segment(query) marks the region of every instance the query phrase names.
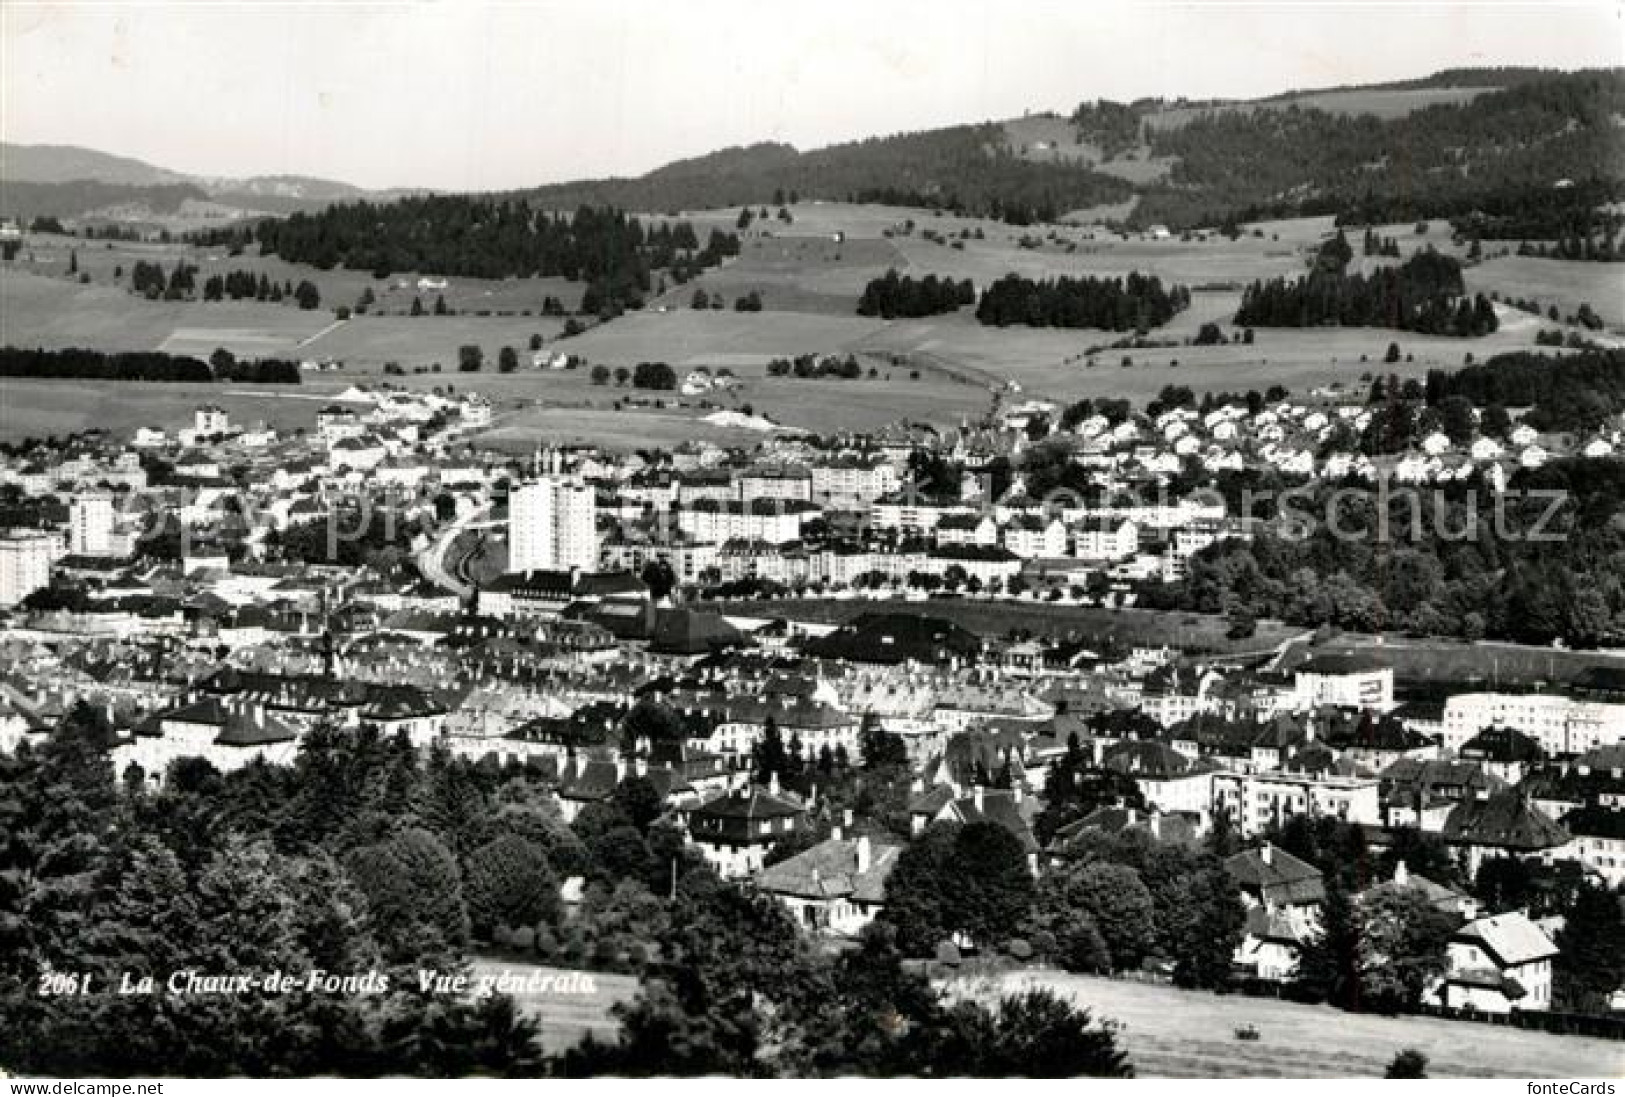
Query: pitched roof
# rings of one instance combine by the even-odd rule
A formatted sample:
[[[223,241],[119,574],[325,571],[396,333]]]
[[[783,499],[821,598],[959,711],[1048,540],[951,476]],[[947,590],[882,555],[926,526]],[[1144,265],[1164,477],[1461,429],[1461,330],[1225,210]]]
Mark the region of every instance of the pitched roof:
[[[1442,832],[1445,840],[1465,844],[1528,851],[1542,850],[1562,845],[1570,841],[1570,835],[1562,826],[1531,806],[1525,796],[1516,789],[1507,789],[1482,799],[1465,800],[1452,809],[1445,821]]]
[[[1317,903],[1323,900],[1325,894],[1323,876],[1319,869],[1277,847],[1266,843],[1259,847],[1238,852],[1225,860],[1224,867],[1242,890],[1256,894],[1268,905]]]
[[[1505,967],[1534,962],[1555,956],[1559,950],[1541,929],[1522,912],[1513,911],[1475,920],[1457,930],[1455,940],[1480,945]]]
[[[901,845],[875,842],[865,836],[855,839],[831,838],[782,862],[765,868],[756,878],[756,884],[762,891],[813,899],[848,898],[865,902],[883,901],[885,884],[902,850]],[[868,863],[864,871],[859,871],[860,843],[868,843]]]

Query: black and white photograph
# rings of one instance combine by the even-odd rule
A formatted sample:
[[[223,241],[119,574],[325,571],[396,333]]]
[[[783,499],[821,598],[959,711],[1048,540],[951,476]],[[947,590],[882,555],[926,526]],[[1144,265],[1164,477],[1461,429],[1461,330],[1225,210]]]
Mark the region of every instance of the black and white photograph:
[[[1306,1079],[1503,1080],[1493,1093],[1609,1097],[1625,1079],[1625,1],[1155,0],[0,0],[0,1097],[204,1093],[198,1080],[637,1079],[696,1092],[697,1079],[1076,1079],[1224,1092]]]

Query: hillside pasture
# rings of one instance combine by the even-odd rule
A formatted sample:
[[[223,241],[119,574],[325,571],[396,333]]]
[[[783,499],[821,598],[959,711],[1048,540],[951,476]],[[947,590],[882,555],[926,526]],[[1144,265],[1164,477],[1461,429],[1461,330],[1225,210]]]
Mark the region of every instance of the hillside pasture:
[[[1374,372],[1421,378],[1431,368],[1460,368],[1469,352],[1478,362],[1493,354],[1532,346],[1533,330],[1515,327],[1477,340],[1419,336],[1383,329],[1347,328],[1257,329],[1253,346],[1239,342],[1203,347],[1187,345],[1152,349],[1104,349],[1086,356],[1088,347],[1106,347],[1123,336],[1096,330],[982,326],[965,309],[954,315],[895,322],[855,346],[861,351],[917,358],[922,362],[968,368],[1017,382],[1027,394],[1069,401],[1085,397],[1124,397],[1141,404],[1169,384],[1189,386],[1196,391],[1242,391],[1279,384],[1297,393],[1335,384],[1364,390]],[[1228,335],[1239,334],[1230,322],[1238,296],[1234,294],[1196,294],[1191,309],[1151,337],[1185,339],[1205,320],[1217,321]],[[1391,341],[1413,359],[1385,365],[1382,360]]]
[[[650,310],[629,314],[561,344],[560,349],[580,354],[595,363],[634,365],[641,361],[700,362],[709,354],[735,354],[793,356],[805,353],[836,353],[883,328],[885,322],[857,317],[774,311],[750,313],[682,308],[663,313]]]
[[[686,442],[708,442],[725,446],[751,446],[771,435],[745,428],[718,426],[706,422],[700,409],[661,409],[593,407],[537,405],[501,413],[493,427],[475,436],[480,444],[512,452],[529,453],[539,444],[589,443],[619,452],[656,448],[673,448]]]
[[[317,413],[337,391],[339,387],[275,386],[139,382],[71,381],[0,378],[0,440],[11,441],[101,428],[127,440],[139,427],[150,426],[172,431],[192,424],[195,407],[209,402],[225,409],[233,423],[250,426],[261,423],[282,431],[313,428]]]
[[[543,335],[548,355],[569,350],[568,343],[554,345],[564,321],[549,317],[476,316],[461,314],[441,317],[359,316],[335,325],[306,345],[302,353],[305,357],[343,361],[347,366],[374,367],[393,361],[405,368],[441,364],[444,371],[456,372],[460,346],[477,345],[484,351],[485,371],[496,373],[499,352],[504,345],[515,348],[523,368],[530,365],[529,338],[534,334]]]
[[[1402,89],[1362,88],[1295,93],[1266,100],[1200,105],[1167,107],[1147,114],[1143,121],[1155,130],[1178,128],[1209,114],[1285,109],[1294,105],[1342,116],[1373,115],[1384,120],[1402,117],[1431,106],[1461,104],[1499,89],[1492,87],[1453,87]]]
[[[1151,156],[1148,147],[1139,144],[1108,160],[1099,146],[1082,138],[1074,124],[1067,118],[1045,114],[1007,120],[1002,126],[1009,149],[1016,157],[1033,162],[1075,164],[1137,184],[1146,184],[1159,181],[1167,176],[1176,158]]]
[[[3,340],[6,344],[55,349],[74,346],[109,351],[150,351],[162,349],[180,332],[185,338],[173,352],[206,355],[219,345],[242,355],[296,357],[301,342],[333,321],[331,312],[302,311],[294,307],[254,302],[150,302],[116,288],[24,272],[0,266],[0,319],[3,323]]]
[[[1495,290],[1504,298],[1533,298],[1544,307],[1556,304],[1563,315],[1571,315],[1580,303],[1589,303],[1611,328],[1625,328],[1625,263],[1581,262],[1510,255],[1485,261],[1468,270],[1469,284],[1487,293]]]
[[[67,273],[70,253],[76,253],[80,273],[88,274],[93,284],[128,289],[130,273],[136,261],[157,262],[168,272],[181,260],[198,267],[199,288],[212,275],[245,269],[277,283],[313,282],[319,291],[322,310],[330,313],[340,306],[354,306],[368,288],[376,298],[372,313],[408,315],[414,296],[429,311],[441,295],[454,312],[539,313],[545,296],[558,297],[568,310],[578,307],[584,287],[560,278],[482,279],[447,276],[444,289],[420,288],[417,281],[425,272],[394,272],[384,279],[375,278],[371,272],[341,268],[322,270],[308,264],[290,263],[276,256],[262,256],[255,245],[234,257],[221,247],[199,247],[180,241],[165,242],[84,240],[48,234],[29,233],[17,258],[7,265],[26,272],[61,277]]]
[[[1430,1077],[1488,1078],[1618,1078],[1625,1069],[1625,1044],[1605,1039],[1555,1035],[1529,1030],[1426,1017],[1359,1014],[1280,1000],[1186,991],[1161,985],[1074,975],[1058,971],[1024,970],[985,980],[963,981],[950,986],[950,992],[988,1003],[1008,994],[1042,986],[1121,1026],[1118,1037],[1140,1077],[1336,1077],[1381,1078],[1398,1050],[1412,1046],[1427,1056]],[[1256,1041],[1239,1041],[1234,1032],[1250,1025],[1260,1034]]]
[[[753,291],[759,293],[767,310],[852,316],[857,300],[868,281],[881,276],[890,268],[907,266],[891,241],[881,238],[857,238],[837,241],[832,234],[793,234],[787,229],[784,234],[751,237],[742,242],[741,255],[652,301],[650,306],[689,307],[697,288],[722,297],[725,308],[732,309],[737,300]]]

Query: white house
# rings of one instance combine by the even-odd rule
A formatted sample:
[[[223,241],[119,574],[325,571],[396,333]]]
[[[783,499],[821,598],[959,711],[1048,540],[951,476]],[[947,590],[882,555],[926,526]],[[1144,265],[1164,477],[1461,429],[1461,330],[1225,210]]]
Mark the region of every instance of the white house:
[[[1505,1014],[1514,1011],[1542,1011],[1551,1009],[1552,960],[1560,951],[1547,936],[1525,913],[1514,911],[1470,921],[1455,932],[1448,945],[1448,972],[1426,996],[1435,1004],[1450,1008]]]

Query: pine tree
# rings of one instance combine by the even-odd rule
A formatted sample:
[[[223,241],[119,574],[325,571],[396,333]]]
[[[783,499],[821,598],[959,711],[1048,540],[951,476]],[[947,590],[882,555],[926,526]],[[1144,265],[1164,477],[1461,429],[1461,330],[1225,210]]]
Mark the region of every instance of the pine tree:
[[[1313,936],[1303,947],[1297,969],[1296,982],[1314,998],[1350,1010],[1358,1009],[1360,1004],[1360,932],[1358,915],[1346,886],[1338,873],[1329,873],[1325,878],[1325,895],[1320,912],[1320,925]]]

